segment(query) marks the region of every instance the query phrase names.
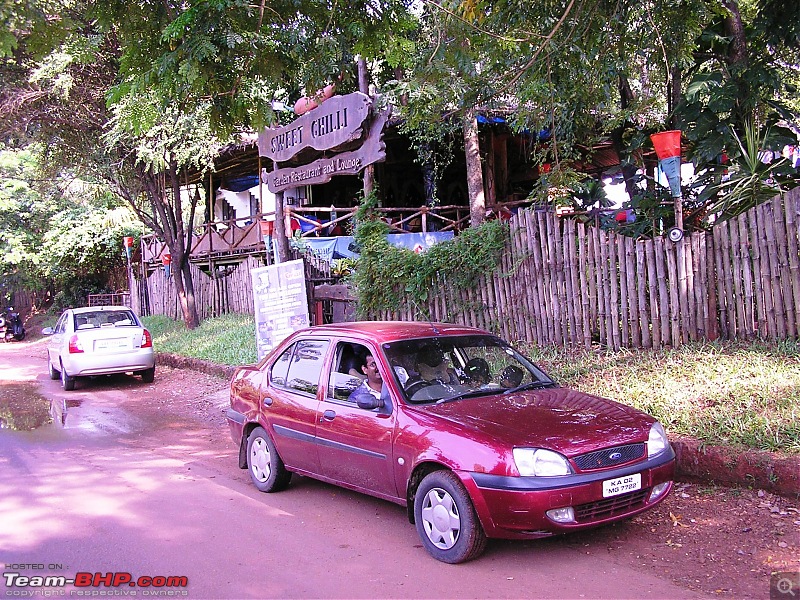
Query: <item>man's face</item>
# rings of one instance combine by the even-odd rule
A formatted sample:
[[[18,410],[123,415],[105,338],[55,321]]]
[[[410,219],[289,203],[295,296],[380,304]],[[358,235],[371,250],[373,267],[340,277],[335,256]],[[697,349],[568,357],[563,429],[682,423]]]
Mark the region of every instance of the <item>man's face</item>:
[[[373,356],[369,355],[366,358],[366,362],[363,370],[366,375],[369,382],[374,383],[382,383],[382,378],[377,366],[376,362]]]

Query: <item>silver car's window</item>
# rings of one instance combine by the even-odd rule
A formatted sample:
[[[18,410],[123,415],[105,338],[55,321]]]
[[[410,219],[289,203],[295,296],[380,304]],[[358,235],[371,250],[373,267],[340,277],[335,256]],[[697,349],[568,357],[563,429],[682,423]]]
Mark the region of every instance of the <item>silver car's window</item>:
[[[101,327],[112,327],[138,326],[137,320],[134,314],[128,310],[103,310],[105,311],[82,312],[74,314],[74,326],[75,330],[91,329]]]

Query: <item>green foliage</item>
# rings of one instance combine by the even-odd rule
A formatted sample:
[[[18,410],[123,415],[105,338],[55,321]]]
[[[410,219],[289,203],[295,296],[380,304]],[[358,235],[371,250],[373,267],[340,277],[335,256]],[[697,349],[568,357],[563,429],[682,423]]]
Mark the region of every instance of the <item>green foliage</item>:
[[[707,211],[721,220],[732,218],[780,194],[788,187],[792,187],[791,182],[795,175],[785,159],[764,163],[759,156],[764,149],[772,147],[781,148],[787,139],[772,139],[769,127],[759,135],[753,123],[747,122],[744,128],[744,140],[741,139],[734,129],[730,127],[730,134],[735,141],[728,156],[730,164],[709,166],[694,185],[702,189],[700,198],[707,206]]]
[[[166,352],[227,365],[254,364],[257,360],[255,323],[252,315],[236,314],[228,314],[203,321],[200,326],[192,330],[188,330],[182,321],[176,321],[161,315],[143,317],[142,321],[152,334],[154,347],[157,352]]]
[[[390,245],[386,238],[388,227],[375,213],[376,196],[372,195],[363,201],[356,215],[355,241],[360,250],[360,259],[350,279],[354,289],[360,316],[373,315],[382,310],[396,310],[402,305],[411,304],[420,318],[428,318],[427,305],[430,291],[440,278],[447,281],[447,285],[457,290],[470,288],[480,275],[489,274],[498,267],[501,253],[508,236],[508,227],[499,220],[486,222],[482,226],[467,229],[451,240],[441,242],[418,254],[411,250]]]

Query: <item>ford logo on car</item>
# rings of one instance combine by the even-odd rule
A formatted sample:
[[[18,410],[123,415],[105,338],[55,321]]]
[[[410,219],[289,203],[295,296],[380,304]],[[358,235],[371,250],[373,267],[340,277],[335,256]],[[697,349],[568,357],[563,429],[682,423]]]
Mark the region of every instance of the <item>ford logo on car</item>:
[[[622,456],[621,452],[614,452],[610,454],[609,455],[609,459],[613,461],[619,460]]]

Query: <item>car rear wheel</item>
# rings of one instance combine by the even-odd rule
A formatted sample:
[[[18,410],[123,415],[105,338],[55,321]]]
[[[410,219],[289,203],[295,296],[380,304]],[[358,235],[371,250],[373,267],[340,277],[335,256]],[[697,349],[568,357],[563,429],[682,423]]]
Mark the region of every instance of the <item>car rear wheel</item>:
[[[427,551],[436,559],[451,564],[462,563],[477,557],[484,551],[487,541],[486,536],[478,520],[468,493],[456,475],[446,470],[439,470],[431,473],[423,479],[416,493],[414,503],[414,512],[416,528]]]
[[[68,375],[64,367],[63,363],[60,363],[61,368],[60,372],[61,382],[62,386],[65,391],[70,391],[74,389],[75,385],[75,378]]]
[[[263,492],[276,492],[284,489],[288,486],[292,473],[287,471],[282,460],[278,454],[273,442],[262,427],[257,427],[249,434],[247,442],[247,461],[249,473],[256,488]]]
[[[141,371],[140,373],[143,383],[151,383],[154,381],[155,367]]]
[[[60,375],[59,371],[54,368],[49,355],[48,353],[48,367],[49,375],[50,379],[54,381],[59,379]]]

